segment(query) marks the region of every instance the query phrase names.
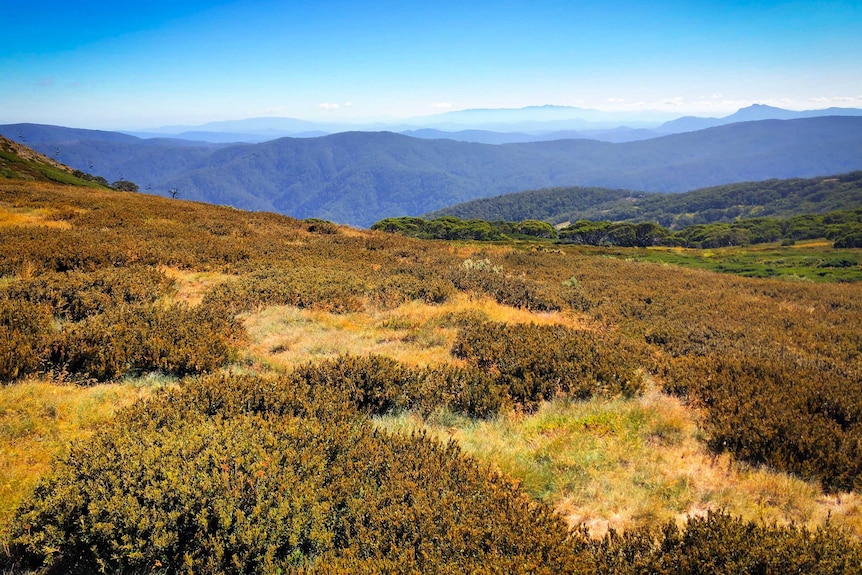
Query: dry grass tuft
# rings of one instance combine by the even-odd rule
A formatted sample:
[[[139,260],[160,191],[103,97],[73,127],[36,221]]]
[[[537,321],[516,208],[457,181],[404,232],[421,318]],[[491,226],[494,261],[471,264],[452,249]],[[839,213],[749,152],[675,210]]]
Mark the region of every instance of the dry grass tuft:
[[[337,314],[316,310],[300,309],[288,306],[275,306],[243,315],[242,319],[251,340],[248,350],[252,358],[276,368],[288,369],[310,361],[335,357],[344,354],[360,355],[369,354],[383,355],[413,366],[453,362],[450,353],[460,323],[467,321],[491,321],[515,323],[559,324],[583,328],[587,323],[575,314],[537,313],[502,305],[486,297],[480,298],[459,294],[442,305],[428,305],[418,302],[411,302],[389,310],[372,309],[361,312]]]
[[[610,529],[623,530],[646,525],[657,526],[674,518],[682,525],[689,516],[705,515],[710,510],[723,509],[744,519],[781,524],[794,523],[814,527],[830,521],[862,536],[862,502],[856,493],[825,497],[818,485],[787,474],[740,464],[727,455],[716,457],[708,452],[697,427],[697,414],[675,398],[653,390],[638,398],[575,402],[560,400],[546,404],[534,415],[510,413],[489,421],[473,420],[441,412],[426,420],[409,413],[378,419],[379,426],[406,431],[421,428],[442,439],[455,439],[468,453],[517,480],[533,496],[553,506],[574,527],[584,524],[593,536],[601,537]]]
[[[16,208],[0,205],[0,227],[13,226],[42,226],[57,229],[71,229],[71,225],[68,221],[52,219],[50,218],[57,211],[46,208],[38,208],[32,209]]]
[[[117,411],[150,394],[152,381],[119,383],[81,387],[69,384],[34,379],[0,387],[0,540],[15,508],[24,496],[31,491],[42,475],[47,472],[52,461],[66,452],[73,441],[87,438],[100,426],[110,420]]]
[[[168,277],[174,280],[175,292],[170,299],[171,303],[182,302],[192,306],[200,304],[205,293],[211,288],[232,278],[231,275],[208,271],[189,271],[161,265],[159,269]]]

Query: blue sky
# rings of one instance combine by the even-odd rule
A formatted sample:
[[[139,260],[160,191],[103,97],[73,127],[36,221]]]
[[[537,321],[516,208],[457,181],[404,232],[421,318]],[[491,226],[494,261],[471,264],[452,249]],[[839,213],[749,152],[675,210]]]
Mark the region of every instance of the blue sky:
[[[862,106],[862,1],[607,1],[603,2],[444,0],[434,2],[382,1],[344,2],[153,0],[147,2],[0,0],[0,123],[32,122],[105,129],[137,129],[271,115],[316,120],[362,120],[421,116],[452,110],[554,104],[606,110],[659,110],[677,114],[724,115],[755,102],[795,109]]]

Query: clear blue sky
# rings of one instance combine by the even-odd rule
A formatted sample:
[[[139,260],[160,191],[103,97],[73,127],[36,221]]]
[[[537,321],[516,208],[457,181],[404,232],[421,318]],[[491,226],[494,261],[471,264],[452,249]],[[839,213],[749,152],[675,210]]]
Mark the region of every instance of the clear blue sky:
[[[430,2],[391,1],[149,0],[144,2],[0,0],[0,123],[37,122],[90,128],[133,129],[271,115],[316,120],[358,120],[428,115],[448,110],[555,104],[607,110],[651,109],[702,115],[725,115],[756,101],[788,108],[862,107],[862,1],[688,1],[610,0],[605,2],[445,0]]]

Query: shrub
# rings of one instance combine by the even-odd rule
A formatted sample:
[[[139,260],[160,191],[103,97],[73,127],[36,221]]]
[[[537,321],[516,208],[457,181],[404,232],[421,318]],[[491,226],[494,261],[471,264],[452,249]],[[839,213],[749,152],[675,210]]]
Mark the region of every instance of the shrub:
[[[104,381],[129,373],[152,371],[181,375],[211,371],[226,363],[232,357],[234,342],[240,335],[240,328],[228,311],[214,307],[189,308],[183,305],[164,307],[151,305],[119,307],[77,323],[68,325],[52,343],[50,358],[51,364],[83,377]]]
[[[138,266],[125,268],[106,268],[87,273],[81,272],[47,273],[31,279],[23,279],[12,283],[6,290],[6,297],[20,301],[26,301],[48,305],[56,316],[62,319],[76,322],[109,310],[119,305],[153,303],[173,285],[173,281],[168,278],[159,270]]]
[[[53,333],[52,318],[48,306],[0,298],[0,381],[9,382],[36,371],[45,358],[48,344]]]
[[[558,311],[564,308],[564,302],[554,293],[541,285],[522,277],[516,277],[504,274],[498,270],[481,265],[472,264],[468,266],[464,266],[451,270],[446,277],[458,289],[462,291],[475,291],[487,294],[500,304],[537,311]]]
[[[678,528],[675,523],[668,523],[658,532],[648,529],[633,531],[622,534],[612,531],[600,541],[590,541],[584,536],[577,545],[589,559],[590,572],[623,575],[645,573],[660,575],[698,575],[705,573],[734,575],[776,573],[838,574],[858,572],[862,563],[862,551],[858,542],[830,525],[812,532],[802,527],[762,525],[734,518],[724,513],[710,513],[707,517],[690,517],[684,529]]]
[[[287,305],[303,308],[309,308],[335,312],[357,311],[362,309],[366,287],[362,281],[349,273],[315,268],[305,268],[289,270],[271,268],[266,270],[251,273],[237,280],[221,284],[208,292],[204,298],[204,305],[214,305],[226,307],[237,313],[271,305]]]
[[[838,238],[834,242],[834,248],[862,248],[862,232],[856,232],[854,233],[849,233]]]
[[[848,377],[825,365],[796,365],[749,358],[724,358],[719,361],[686,362],[678,367],[690,373],[689,394],[708,409],[705,422],[710,447],[717,452],[728,451],[743,460],[759,464],[765,464],[810,478],[817,478],[827,490],[858,490],[862,466],[862,398],[848,390]]]
[[[268,400],[269,392],[293,385],[291,377],[267,382],[217,376],[206,378],[132,408],[88,442],[74,447],[19,509],[8,561],[18,568],[37,568],[52,573],[137,572],[156,570],[183,573],[333,572],[334,568],[378,571],[373,565],[400,565],[408,572],[479,572],[491,568],[497,572],[574,573],[576,563],[566,526],[547,507],[531,501],[510,482],[479,467],[452,443],[444,446],[421,435],[392,435],[375,430],[367,421],[353,417],[334,419],[290,415],[292,401]]]
[[[474,367],[442,365],[425,368],[419,380],[421,387],[411,398],[410,408],[427,415],[443,407],[454,413],[483,418],[493,416],[510,406],[510,400],[506,386],[490,375]]]
[[[492,375],[506,390],[512,401],[528,409],[534,409],[539,401],[550,399],[559,394],[583,399],[594,394],[616,394],[633,395],[641,390],[640,378],[633,369],[612,355],[611,348],[593,333],[554,325],[484,323],[461,328],[451,352],[454,356],[465,360],[471,365]]]

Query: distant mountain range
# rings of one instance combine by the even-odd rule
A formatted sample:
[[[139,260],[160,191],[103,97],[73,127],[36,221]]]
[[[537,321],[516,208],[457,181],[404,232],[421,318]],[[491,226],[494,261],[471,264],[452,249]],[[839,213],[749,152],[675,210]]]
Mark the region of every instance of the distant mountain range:
[[[665,123],[654,130],[658,133],[665,134],[681,133],[700,130],[734,123],[765,120],[769,119],[786,120],[830,116],[862,116],[862,109],[844,108],[831,108],[820,110],[794,111],[765,105],[755,104],[739,110],[733,114],[720,118],[708,118],[688,116],[676,119]]]
[[[365,227],[385,217],[421,214],[465,201],[512,192],[556,186],[594,186],[660,192],[683,192],[698,188],[743,181],[826,175],[862,169],[862,117],[832,117],[744,122],[692,132],[616,144],[591,140],[573,139],[496,145],[462,142],[445,139],[423,139],[387,132],[349,132],[314,138],[285,138],[257,144],[217,144],[167,139],[141,139],[130,135],[27,124],[0,126],[0,134],[23,143],[52,158],[80,170],[105,177],[109,181],[124,179],[136,182],[142,191],[168,195],[172,188],[183,198],[256,210],[274,211],[301,218],[316,217]]]
[[[850,108],[831,108],[823,110],[795,111],[756,104],[721,118],[677,117],[663,112],[609,112],[566,106],[535,106],[513,109],[472,109],[456,111],[398,121],[386,121],[359,123],[322,123],[290,118],[264,117],[215,122],[197,126],[168,126],[146,132],[128,132],[128,134],[144,138],[166,137],[216,143],[244,142],[257,143],[283,137],[315,137],[348,131],[389,131],[422,138],[439,139],[495,144],[570,139],[591,139],[616,143],[646,139],[663,135],[693,131],[739,122],[772,119],[795,119],[836,115],[861,116],[862,110]]]

